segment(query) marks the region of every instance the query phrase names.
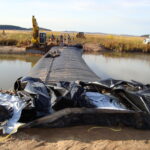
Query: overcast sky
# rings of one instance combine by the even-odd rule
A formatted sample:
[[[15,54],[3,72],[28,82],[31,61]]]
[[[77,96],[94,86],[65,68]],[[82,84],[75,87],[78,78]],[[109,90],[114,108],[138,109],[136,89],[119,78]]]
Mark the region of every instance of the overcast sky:
[[[5,24],[16,25],[24,27],[31,27],[32,25],[31,19],[34,14],[37,19],[38,23],[40,27],[45,27],[54,30],[62,31],[67,30],[79,31],[98,32],[120,34],[129,34],[138,35],[150,33],[150,0],[0,0],[0,24]]]

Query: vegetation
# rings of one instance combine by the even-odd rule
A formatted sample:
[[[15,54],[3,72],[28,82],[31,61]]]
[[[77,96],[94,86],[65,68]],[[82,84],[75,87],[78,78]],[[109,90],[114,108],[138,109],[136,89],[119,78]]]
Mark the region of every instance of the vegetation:
[[[80,32],[76,34],[76,37],[79,38],[83,38],[84,39],[85,38],[84,33],[85,32]]]
[[[31,31],[19,31],[15,30],[17,31],[11,30],[5,30],[5,34],[3,33],[3,29],[0,34],[0,45],[9,45],[24,46],[29,45],[31,40],[32,35]]]
[[[145,35],[140,36],[143,37],[148,38],[149,36],[149,34]]]
[[[72,44],[77,44],[93,43],[98,44],[103,47],[109,50],[111,50],[119,52],[150,52],[150,45],[147,45],[143,44],[144,37],[137,37],[125,36],[111,35],[93,34],[85,34],[85,39],[77,38],[76,39],[76,34],[78,33],[73,32],[75,33],[69,33],[72,39]],[[31,41],[32,33],[31,31],[19,31],[9,30],[5,31],[5,34],[3,34],[3,30],[1,30],[0,35],[0,45],[13,45],[22,46],[26,46],[30,45]],[[67,33],[56,32],[48,31],[44,31],[47,32],[47,38],[48,40],[51,34],[52,34],[57,38],[59,38],[60,34],[69,34]]]
[[[119,52],[150,52],[150,45],[147,45],[143,44],[143,42],[144,38],[142,37],[138,37],[124,36],[110,35],[106,35],[90,34],[86,34],[86,39],[75,39],[75,42],[80,43],[95,43],[100,45],[105,48],[109,50],[111,50]]]

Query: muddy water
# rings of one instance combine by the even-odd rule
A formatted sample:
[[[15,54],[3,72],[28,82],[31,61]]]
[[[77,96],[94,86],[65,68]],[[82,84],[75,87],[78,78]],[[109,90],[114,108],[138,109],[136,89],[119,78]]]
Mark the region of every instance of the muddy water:
[[[149,83],[150,85],[150,54],[136,53],[124,53],[126,54],[120,53],[104,53],[102,54],[84,54],[83,57],[86,62],[95,73],[102,78],[107,78],[111,77],[112,78],[126,80],[130,81],[131,80],[135,80],[146,84]]]
[[[14,82],[15,82],[17,78],[27,75],[27,74],[34,65],[38,60],[41,56],[25,55],[0,55],[0,89],[4,89],[8,90],[13,88]]]
[[[136,53],[132,54],[108,53],[99,54],[83,54],[83,57],[86,62],[95,73],[102,78],[102,79],[111,77],[116,79],[129,80],[127,81],[134,80],[144,83],[150,83],[150,55],[146,54],[140,54]],[[17,78],[27,75],[27,74],[34,65],[39,59],[42,56],[26,55],[0,55],[0,88],[5,89],[12,89],[13,85]]]

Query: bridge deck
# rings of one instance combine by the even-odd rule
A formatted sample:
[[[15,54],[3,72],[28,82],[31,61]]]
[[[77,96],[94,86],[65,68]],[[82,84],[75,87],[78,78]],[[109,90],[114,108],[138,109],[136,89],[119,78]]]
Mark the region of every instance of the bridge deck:
[[[74,47],[54,47],[50,50],[57,50],[61,51],[60,56],[54,58],[50,57],[46,57],[47,54],[41,58],[35,66],[34,66],[29,75],[33,77],[37,77],[42,79],[45,83],[55,82],[62,81],[74,81],[78,80],[85,81],[99,81],[100,79],[95,73],[91,71],[91,69],[87,66],[85,62],[82,58],[82,50]]]

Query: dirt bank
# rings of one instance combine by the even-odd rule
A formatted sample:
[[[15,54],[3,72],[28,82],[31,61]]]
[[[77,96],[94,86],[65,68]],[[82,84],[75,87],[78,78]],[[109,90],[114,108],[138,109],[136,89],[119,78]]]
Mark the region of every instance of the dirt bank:
[[[8,46],[0,46],[0,54],[25,54],[26,52],[26,48],[24,47]]]
[[[84,45],[83,43],[83,48],[84,52],[105,52],[109,50],[106,49],[102,46],[98,44],[90,43],[85,43]],[[111,51],[110,49],[109,51]]]
[[[31,49],[27,49],[26,51],[26,47],[22,47],[10,46],[0,46],[0,54],[44,54],[45,52],[41,50],[37,50],[32,48]]]
[[[137,150],[149,150],[150,146],[150,131],[146,131],[133,129],[129,128],[121,128],[121,131],[114,131],[108,128],[99,128],[88,131],[92,126],[78,126],[76,127],[61,128],[57,129],[56,128],[52,129],[39,129],[35,128],[29,129],[25,129],[22,131],[20,131],[4,142],[0,142],[0,150],[4,150],[5,149],[10,150],[14,149],[21,150],[26,150],[26,149],[30,150],[34,149],[39,150],[102,150],[100,149],[107,150],[130,150],[128,149]]]

